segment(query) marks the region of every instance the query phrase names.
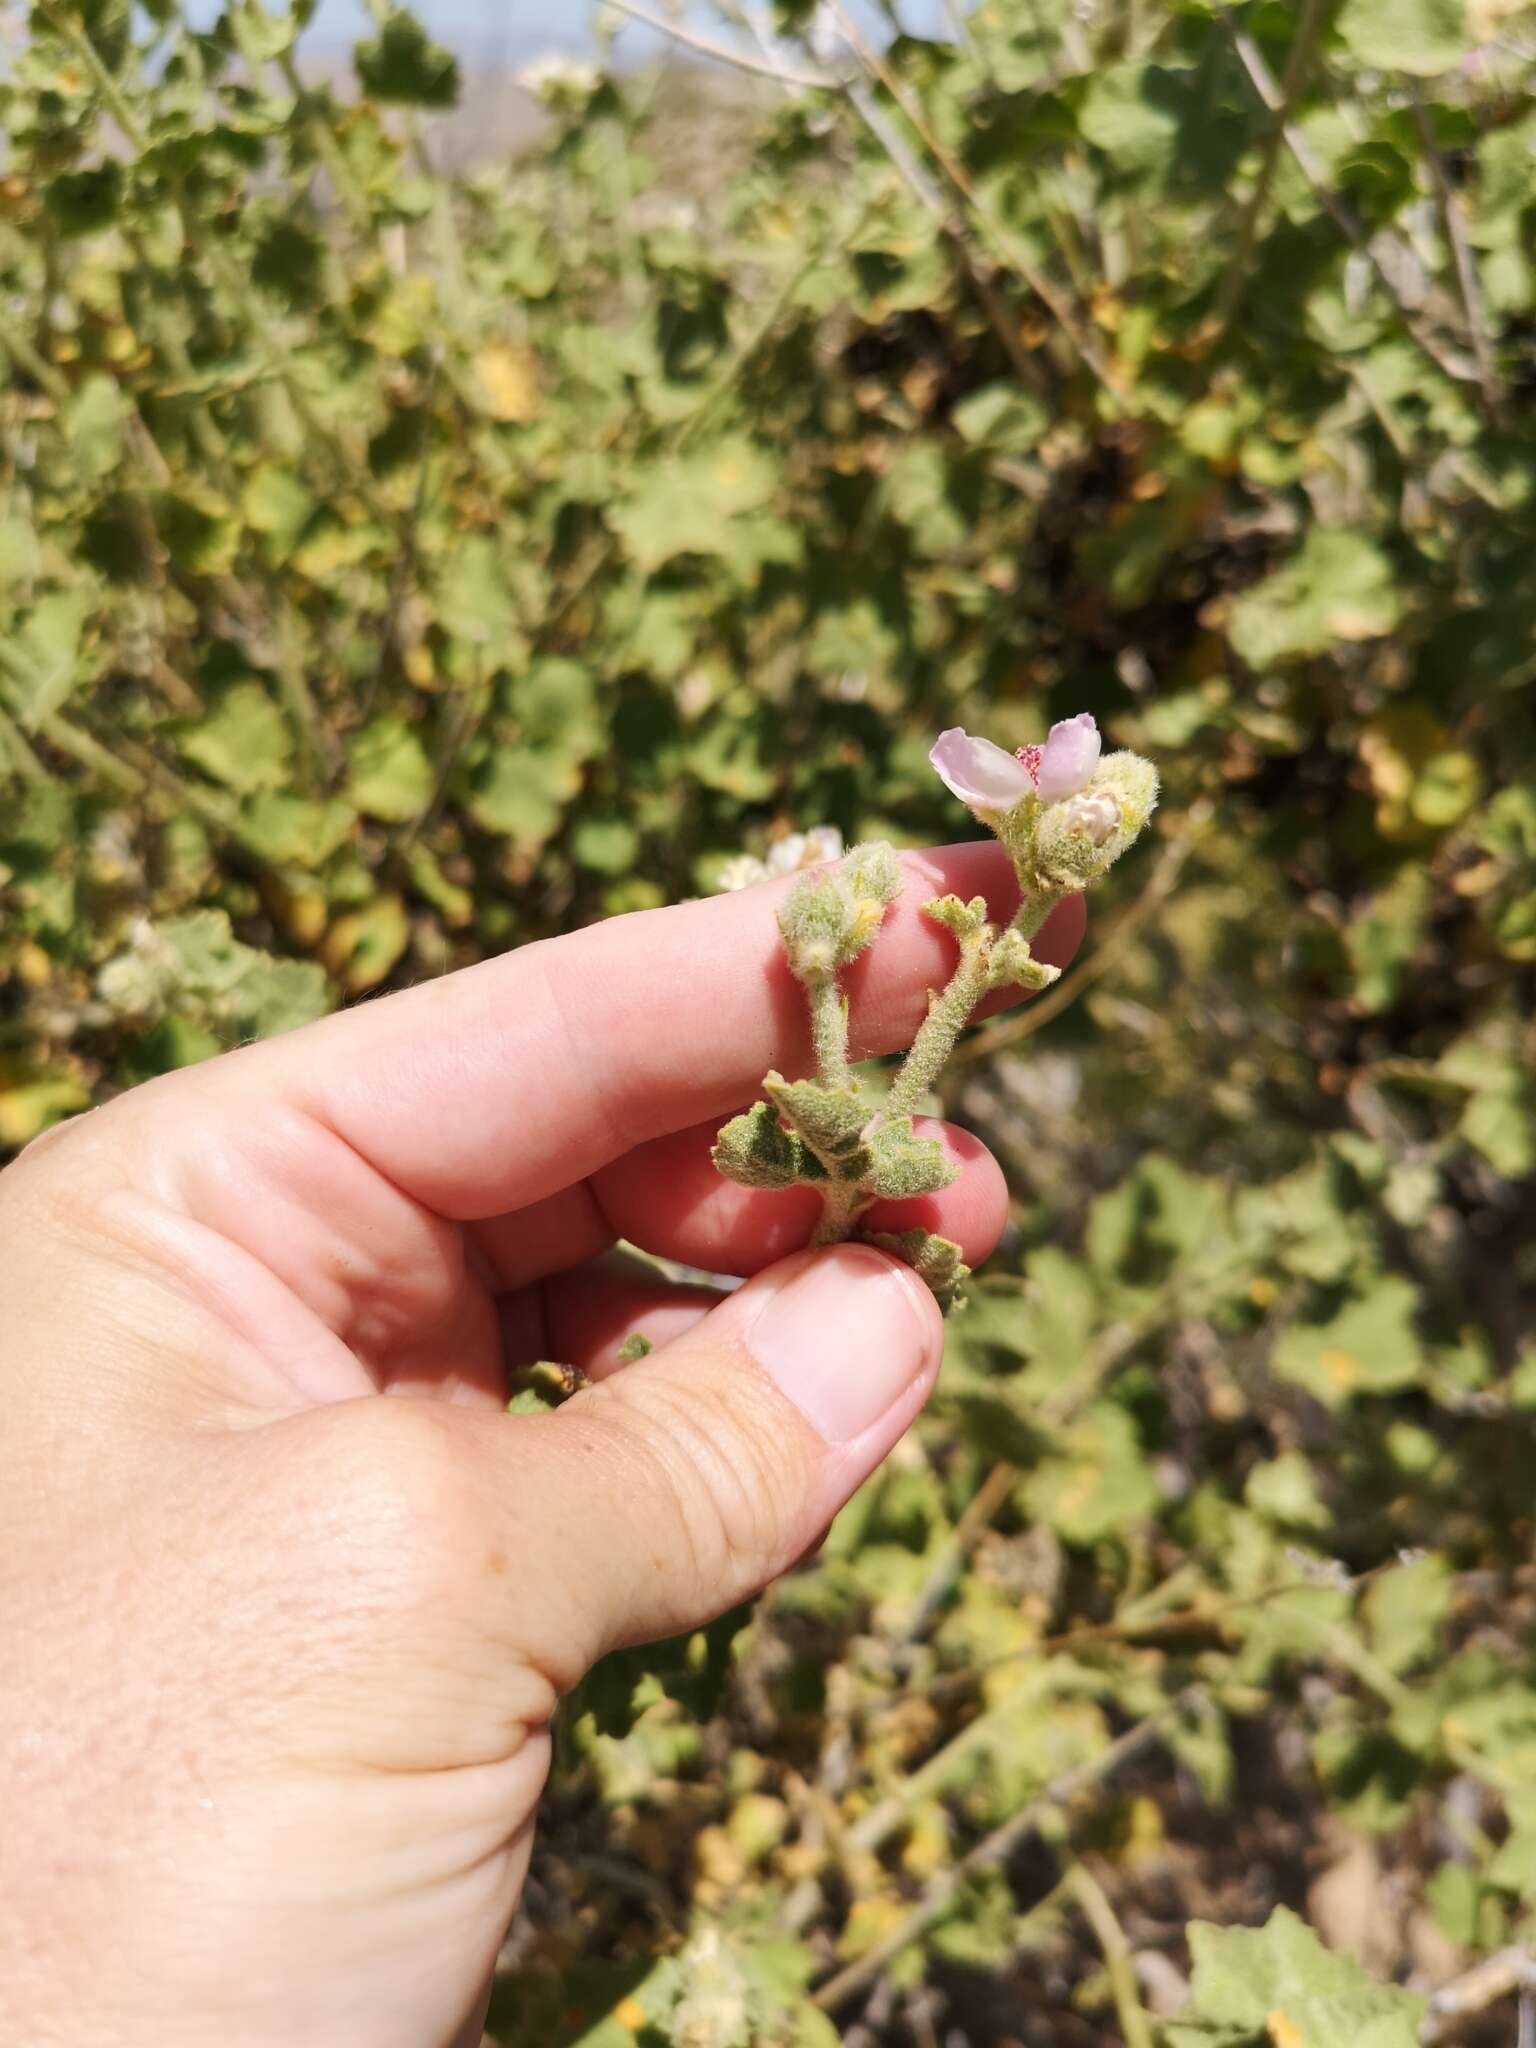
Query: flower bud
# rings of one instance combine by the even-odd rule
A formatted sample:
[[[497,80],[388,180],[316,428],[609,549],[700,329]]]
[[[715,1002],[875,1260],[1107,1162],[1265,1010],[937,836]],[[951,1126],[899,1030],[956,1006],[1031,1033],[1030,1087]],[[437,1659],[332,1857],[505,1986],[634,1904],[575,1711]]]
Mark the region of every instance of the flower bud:
[[[1144,828],[1157,800],[1158,777],[1151,763],[1130,752],[1119,752],[1100,762],[1090,788],[1067,801],[1048,806],[1041,813],[1030,859],[1031,885],[1056,890],[1080,889],[1104,874],[1134,842]]]
[[[779,914],[780,929],[792,971],[802,980],[824,976],[851,962],[865,949],[881,926],[887,908],[900,892],[902,881],[900,865],[888,844],[878,843],[857,847],[835,868],[807,871],[787,898]]]

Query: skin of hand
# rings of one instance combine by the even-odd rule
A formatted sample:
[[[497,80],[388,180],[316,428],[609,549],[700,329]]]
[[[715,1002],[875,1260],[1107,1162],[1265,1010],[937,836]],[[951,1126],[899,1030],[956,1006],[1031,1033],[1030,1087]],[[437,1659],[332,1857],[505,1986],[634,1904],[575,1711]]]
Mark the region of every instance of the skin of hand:
[[[806,1070],[802,1001],[780,958],[774,912],[789,883],[773,883],[549,941],[139,1088],[39,1140],[0,1176],[0,1899],[0,2038],[40,2048],[452,2048],[477,2042],[494,1960],[526,1870],[557,1701],[604,1651],[698,1627],[793,1565],[911,1422],[934,1385],[943,1337],[933,1300],[906,1268],[865,1247],[801,1252],[817,1215],[815,1192],[753,1193],[721,1180],[708,1158],[714,1132],[771,1067]],[[907,858],[907,890],[849,980],[856,1053],[907,1045],[954,952],[917,906],[948,890],[1011,914],[1015,886],[998,847],[973,844]],[[978,1260],[996,1243],[1007,1205],[999,1168],[973,1139],[936,1125],[964,1172],[943,1194],[871,1212],[872,1228],[938,1227]],[[543,1356],[576,1363],[596,1382],[548,1417],[505,1414],[506,1369]],[[727,1296],[673,1284],[611,1250],[619,1239],[706,1270],[755,1276]],[[1060,965],[1081,938],[1081,903],[1060,908],[1039,949]],[[618,1348],[638,1329],[658,1348],[621,1368]]]

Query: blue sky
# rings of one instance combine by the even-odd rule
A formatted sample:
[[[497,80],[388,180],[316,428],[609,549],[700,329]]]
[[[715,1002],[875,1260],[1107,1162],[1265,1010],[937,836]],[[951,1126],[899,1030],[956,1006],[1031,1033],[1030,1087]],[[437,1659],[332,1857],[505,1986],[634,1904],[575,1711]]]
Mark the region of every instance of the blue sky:
[[[597,8],[585,0],[415,0],[414,10],[438,37],[470,55],[519,61],[544,49],[555,47],[578,49],[588,44]],[[369,18],[362,0],[323,0],[308,36],[313,45],[346,44],[369,29]],[[653,50],[656,40],[632,23],[623,27],[618,48],[626,59],[637,59]],[[693,25],[730,39],[707,6],[689,5],[686,16]],[[937,0],[916,0],[905,11],[914,29],[938,16]],[[649,0],[653,11],[666,12],[666,0]]]

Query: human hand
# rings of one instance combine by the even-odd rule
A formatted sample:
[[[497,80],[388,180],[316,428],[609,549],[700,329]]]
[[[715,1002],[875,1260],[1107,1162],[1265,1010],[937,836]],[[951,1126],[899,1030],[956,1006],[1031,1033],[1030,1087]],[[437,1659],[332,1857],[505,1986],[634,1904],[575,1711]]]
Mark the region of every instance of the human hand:
[[[934,1301],[906,1268],[865,1247],[799,1253],[820,1210],[815,1190],[755,1194],[718,1178],[708,1156],[715,1129],[771,1065],[798,1071],[807,1058],[801,1002],[781,959],[776,885],[612,922],[517,953],[143,1087],[41,1140],[0,1177],[0,1642],[0,1771],[8,1788],[0,1852],[0,2035],[33,2047],[442,2048],[478,2039],[490,1971],[525,1872],[556,1703],[602,1652],[700,1626],[792,1565],[899,1437],[931,1391],[943,1340]],[[987,893],[1006,918],[1015,886],[1001,849],[987,844],[907,857],[911,884],[852,980],[854,1043],[865,1054],[908,1044],[954,948],[916,907],[938,892]],[[979,1262],[1006,1215],[1001,1173],[974,1140],[947,1130],[962,1176],[939,1195],[870,1211],[872,1229],[937,1228]],[[547,1418],[504,1414],[507,1369],[547,1355],[575,1363],[597,1383]],[[724,1300],[605,1256],[618,1238],[704,1269],[758,1276]],[[1040,953],[1061,963],[1081,936],[1081,907],[1059,910]],[[618,1348],[637,1329],[658,1349],[621,1369]]]

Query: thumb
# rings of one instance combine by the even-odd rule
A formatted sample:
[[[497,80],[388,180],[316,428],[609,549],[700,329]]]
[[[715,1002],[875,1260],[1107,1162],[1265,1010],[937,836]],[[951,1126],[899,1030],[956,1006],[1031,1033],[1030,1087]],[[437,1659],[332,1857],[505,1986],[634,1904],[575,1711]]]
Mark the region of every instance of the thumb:
[[[518,1547],[533,1569],[520,1574],[519,1628],[525,1653],[564,1688],[607,1650],[692,1630],[758,1590],[801,1557],[910,1424],[932,1389],[943,1348],[943,1322],[930,1291],[908,1267],[867,1246],[845,1245],[793,1256],[754,1278],[687,1333],[569,1402],[552,1418],[488,1421],[517,1465],[497,1489],[518,1518]]]

